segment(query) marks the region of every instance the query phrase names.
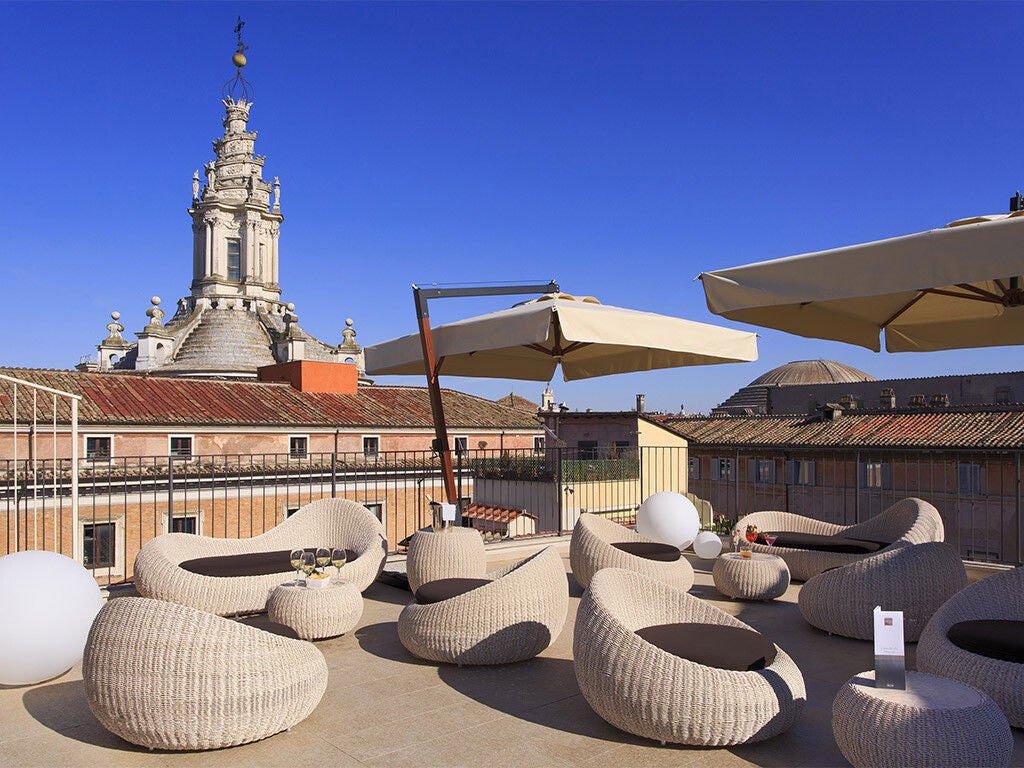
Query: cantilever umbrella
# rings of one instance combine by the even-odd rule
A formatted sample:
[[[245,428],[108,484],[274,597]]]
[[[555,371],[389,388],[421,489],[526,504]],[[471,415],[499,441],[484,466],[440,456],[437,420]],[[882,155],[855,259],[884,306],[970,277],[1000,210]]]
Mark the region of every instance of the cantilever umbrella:
[[[554,293],[510,308],[432,328],[437,375],[446,375],[550,381],[559,364],[565,381],[629,372],[686,366],[757,360],[756,334],[662,315],[604,305],[590,297],[580,298]],[[366,370],[373,375],[424,374],[423,353],[419,333],[365,347]]]
[[[1007,215],[981,216],[955,221],[943,228],[895,238],[795,256],[700,274],[710,311],[730,319],[782,330],[801,336],[841,341],[880,351],[879,333],[885,332],[885,347],[889,352],[939,350],[1024,343],[1024,211]]]
[[[661,315],[605,305],[590,297],[579,298],[556,292],[503,310],[432,328],[426,322],[426,333],[414,334],[364,348],[366,371],[373,375],[426,374],[431,390],[435,424],[442,451],[449,501],[456,500],[437,376],[445,375],[549,381],[560,364],[565,381],[621,373],[695,365],[757,360],[756,334]],[[421,308],[421,327],[426,312]]]

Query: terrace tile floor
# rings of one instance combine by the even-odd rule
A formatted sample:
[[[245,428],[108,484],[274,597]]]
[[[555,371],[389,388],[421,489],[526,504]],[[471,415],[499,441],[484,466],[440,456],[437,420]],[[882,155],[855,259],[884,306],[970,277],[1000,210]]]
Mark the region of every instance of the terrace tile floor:
[[[213,752],[187,753],[151,752],[123,742],[100,727],[85,703],[80,665],[59,678],[32,687],[0,688],[0,766],[225,766],[308,768],[474,766],[486,768],[663,766],[847,766],[831,735],[831,702],[839,686],[851,676],[874,666],[871,643],[829,636],[805,624],[797,607],[798,584],[773,603],[752,603],[727,600],[714,589],[709,562],[691,558],[698,575],[692,593],[710,601],[771,637],[795,659],[804,674],[809,699],[797,726],[777,738],[755,745],[711,749],[660,745],[616,730],[593,713],[578,691],[572,666],[572,626],[581,591],[570,575],[567,579],[572,598],[566,627],[554,645],[536,659],[514,665],[490,668],[440,666],[414,659],[398,642],[395,622],[410,593],[377,582],[365,593],[364,614],[358,628],[348,635],[316,643],[326,656],[330,672],[328,691],[313,714],[290,731],[256,743]],[[533,550],[523,548],[489,553],[492,567],[518,559]],[[1024,766],[1024,732],[1014,729],[1013,765]],[[558,541],[568,571],[568,542]],[[907,666],[914,668],[913,644]]]

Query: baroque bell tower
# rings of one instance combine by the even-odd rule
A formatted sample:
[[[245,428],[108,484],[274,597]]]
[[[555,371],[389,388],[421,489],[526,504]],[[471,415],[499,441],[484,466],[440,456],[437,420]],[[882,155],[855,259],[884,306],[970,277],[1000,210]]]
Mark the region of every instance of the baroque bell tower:
[[[241,74],[246,62],[241,32],[244,23],[240,19],[235,31],[238,37],[238,47],[232,58],[238,74],[223,86],[222,97],[226,112],[223,122],[224,135],[212,142],[216,158],[205,165],[205,183],[200,191],[200,171],[193,174],[193,202],[188,211],[193,221],[193,275],[191,290],[192,298],[235,297],[278,302],[281,293],[278,277],[278,240],[283,217],[280,212],[280,185],[277,177],[272,184],[261,178],[266,157],[253,154],[257,132],[246,130],[254,91]]]

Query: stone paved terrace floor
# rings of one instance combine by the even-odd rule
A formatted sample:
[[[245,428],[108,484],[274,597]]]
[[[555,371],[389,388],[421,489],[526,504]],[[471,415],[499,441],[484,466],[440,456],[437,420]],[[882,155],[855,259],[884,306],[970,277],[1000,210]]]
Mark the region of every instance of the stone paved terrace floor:
[[[30,687],[0,689],[0,767],[15,766],[226,766],[306,768],[476,766],[484,768],[667,766],[847,766],[832,738],[831,699],[842,682],[873,665],[872,643],[831,637],[806,625],[798,611],[796,584],[782,598],[770,603],[745,603],[726,600],[713,587],[709,563],[691,557],[698,575],[692,591],[770,636],[795,659],[805,676],[808,698],[802,717],[791,731],[761,744],[711,749],[660,745],[616,730],[592,712],[578,691],[571,662],[572,628],[581,589],[567,576],[572,597],[566,628],[553,646],[538,658],[515,665],[491,668],[439,666],[414,659],[398,642],[395,622],[410,593],[377,582],[365,593],[363,620],[352,634],[316,643],[326,656],[330,672],[328,692],[312,715],[290,731],[253,744],[213,752],[161,753],[134,747],[104,730],[92,716],[84,699],[80,665],[58,679]],[[489,551],[492,567],[526,556],[530,549]],[[1012,765],[1024,766],[1024,732],[1016,730]],[[566,540],[557,543],[568,568]],[[913,645],[907,663],[913,669]]]

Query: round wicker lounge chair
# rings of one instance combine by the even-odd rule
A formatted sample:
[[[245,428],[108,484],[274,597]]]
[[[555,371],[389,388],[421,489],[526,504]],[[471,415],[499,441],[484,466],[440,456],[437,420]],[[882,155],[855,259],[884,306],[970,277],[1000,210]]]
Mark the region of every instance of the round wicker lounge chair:
[[[580,691],[593,709],[605,720],[628,733],[665,742],[705,746],[723,746],[764,740],[785,731],[796,721],[806,699],[804,680],[794,661],[776,645],[776,657],[762,669],[738,671],[707,666],[668,652],[639,636],[636,631],[646,627],[684,622],[750,629],[747,625],[706,602],[643,575],[620,569],[605,569],[596,574],[582,598],[577,614],[574,637],[574,664]]]
[[[264,611],[270,594],[276,586],[288,580],[295,573],[285,565],[281,572],[256,576],[206,576],[183,569],[180,564],[191,559],[276,551],[307,547],[343,547],[357,554],[341,568],[341,577],[354,582],[362,592],[381,574],[387,550],[384,528],[374,514],[358,503],[343,499],[323,499],[305,505],[279,525],[263,534],[247,539],[220,539],[181,533],[164,534],[147,542],[136,557],[134,568],[135,586],[141,595],[191,606],[204,611],[221,615]]]
[[[406,561],[406,570],[410,589],[414,592],[423,584],[441,578],[468,577],[478,577],[486,575],[486,552],[480,532],[473,528],[449,527],[440,531],[420,530],[413,535],[409,544]]]
[[[951,642],[947,634],[952,627],[960,622],[980,620],[997,620],[1024,621],[1024,566],[992,575],[975,582],[951,598],[935,612],[922,633],[917,648],[917,667],[920,671],[955,679],[981,690],[994,700],[1014,728],[1024,728],[1024,663],[993,658],[966,650]]]
[[[681,556],[677,560],[670,562],[649,559],[615,548],[614,544],[654,543],[653,541],[615,522],[591,513],[582,513],[573,530],[570,545],[570,563],[575,580],[585,588],[597,572],[604,568],[614,567],[629,570],[649,576],[683,591],[689,590],[694,584],[694,571],[688,560]]]
[[[933,505],[918,498],[909,497],[894,504],[873,518],[852,526],[844,526],[796,514],[778,511],[759,511],[740,518],[736,525],[737,530],[744,531],[747,525],[755,525],[760,531],[778,533],[791,532],[857,539],[874,542],[886,542],[890,545],[875,552],[856,553],[824,551],[785,547],[778,545],[771,549],[759,541],[751,545],[754,551],[771,553],[783,558],[789,567],[792,581],[804,581],[831,568],[844,566],[882,551],[900,542],[921,543],[944,540],[944,530],[941,517]]]
[[[105,728],[129,742],[150,748],[170,750],[205,750],[232,746],[261,739],[295,726],[314,710],[326,690],[328,671],[323,654],[309,642],[283,637],[188,607],[162,601],[138,598],[120,598],[109,601],[96,617],[85,646],[82,671],[89,708]]]
[[[799,609],[808,623],[829,633],[857,639],[871,640],[874,636],[873,610],[876,605],[888,610],[901,610],[904,615],[904,638],[906,642],[916,642],[929,619],[944,602],[967,585],[967,576],[962,560],[950,545],[940,542],[929,542],[921,544],[901,543],[851,564],[824,572],[808,580],[799,592]]]
[[[553,643],[563,628],[569,603],[565,569],[560,556],[553,547],[547,547],[529,558],[488,575],[489,581],[471,590],[440,601],[427,604],[412,602],[405,607],[398,618],[398,632],[401,642],[410,653],[427,660],[445,663],[477,665],[492,665],[516,662],[536,656]]]

